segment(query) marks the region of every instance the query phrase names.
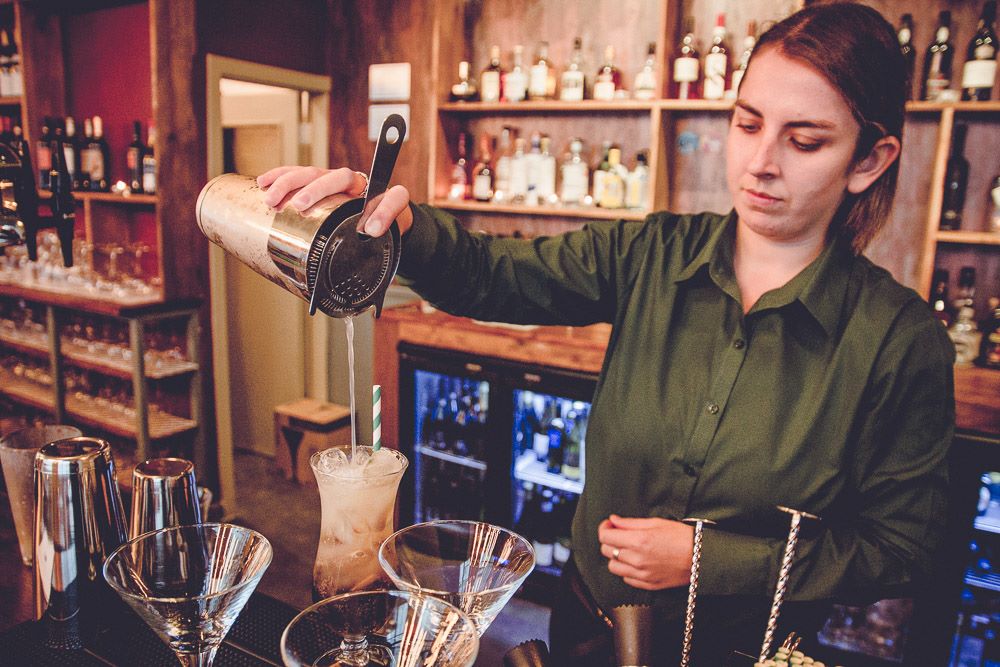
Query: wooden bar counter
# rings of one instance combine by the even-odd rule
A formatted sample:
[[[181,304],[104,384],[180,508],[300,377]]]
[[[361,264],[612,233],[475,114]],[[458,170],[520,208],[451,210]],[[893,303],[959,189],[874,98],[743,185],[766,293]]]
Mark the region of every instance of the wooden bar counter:
[[[477,322],[471,319],[455,317],[436,310],[426,313],[416,304],[386,309],[375,326],[375,345],[374,382],[383,385],[383,439],[393,446],[398,446],[399,384],[399,360],[396,347],[401,342],[532,364],[596,373],[600,371],[610,332],[610,325],[602,324],[583,327],[517,327]],[[967,366],[955,366],[956,416],[957,428],[961,431],[1000,436],[1000,371]]]

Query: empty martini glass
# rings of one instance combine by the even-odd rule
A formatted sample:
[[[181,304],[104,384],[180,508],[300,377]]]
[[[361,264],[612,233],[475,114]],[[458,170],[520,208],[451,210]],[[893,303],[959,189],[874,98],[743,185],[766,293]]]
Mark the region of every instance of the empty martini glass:
[[[444,520],[421,523],[399,530],[385,540],[379,549],[379,563],[397,588],[421,595],[429,595],[449,602],[469,615],[481,636],[534,568],[535,561],[532,547],[525,538],[507,529],[487,523],[471,521]]]
[[[338,595],[316,603],[299,614],[286,628],[281,639],[281,655],[285,667],[471,667],[478,653],[479,637],[475,625],[467,615],[452,605],[435,598],[416,595],[403,591],[361,591]]]
[[[170,647],[184,667],[210,667],[217,650],[271,561],[272,549],[268,540],[253,530],[230,524],[201,524],[162,529],[144,533],[124,544],[109,556],[104,565],[104,576],[111,586]]]

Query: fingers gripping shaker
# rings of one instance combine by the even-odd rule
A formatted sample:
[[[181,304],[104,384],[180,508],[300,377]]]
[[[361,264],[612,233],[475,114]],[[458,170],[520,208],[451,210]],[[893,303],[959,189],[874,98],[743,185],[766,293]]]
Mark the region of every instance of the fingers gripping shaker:
[[[199,226],[208,239],[240,260],[256,272],[308,302],[311,316],[318,310],[332,317],[348,317],[374,306],[379,317],[387,289],[399,266],[401,243],[398,225],[394,220],[388,232],[377,238],[363,234],[364,224],[385,193],[407,129],[401,116],[392,114],[383,123],[376,147],[365,196],[358,199],[339,194],[322,200],[302,214],[287,206],[280,211],[264,204],[264,193],[253,178],[232,174],[219,175],[204,187],[197,202],[197,218]]]

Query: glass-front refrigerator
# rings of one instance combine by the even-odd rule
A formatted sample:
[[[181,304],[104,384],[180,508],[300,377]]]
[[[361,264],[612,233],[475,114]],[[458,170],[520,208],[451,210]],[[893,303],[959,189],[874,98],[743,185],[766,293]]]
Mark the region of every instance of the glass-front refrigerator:
[[[533,543],[537,567],[523,589],[523,594],[543,602],[550,601],[556,578],[571,552],[570,525],[586,476],[586,434],[591,399],[596,383],[596,375],[480,357],[406,344],[399,345],[400,373],[400,447],[411,463],[413,474],[405,476],[401,491],[401,520],[406,523],[443,519],[483,520],[514,529]]]

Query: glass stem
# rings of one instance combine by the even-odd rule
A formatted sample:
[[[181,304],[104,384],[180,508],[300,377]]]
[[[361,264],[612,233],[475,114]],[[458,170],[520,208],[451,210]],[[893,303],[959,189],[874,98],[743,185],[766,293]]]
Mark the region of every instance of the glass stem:
[[[218,649],[218,645],[200,653],[175,652],[176,655],[182,667],[211,667]]]

